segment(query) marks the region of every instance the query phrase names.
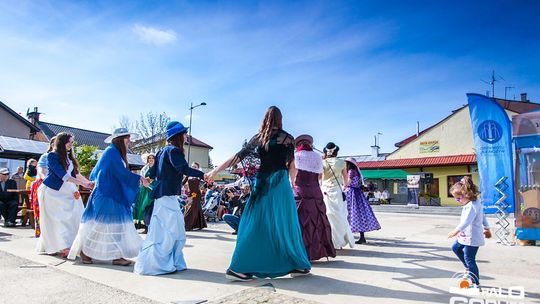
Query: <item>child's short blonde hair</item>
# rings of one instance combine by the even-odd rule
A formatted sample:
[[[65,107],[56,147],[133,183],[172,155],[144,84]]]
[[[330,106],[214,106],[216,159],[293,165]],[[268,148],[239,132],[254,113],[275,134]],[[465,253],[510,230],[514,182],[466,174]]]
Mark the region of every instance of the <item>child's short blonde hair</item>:
[[[460,181],[456,183],[451,187],[450,192],[452,195],[457,196],[461,195],[467,199],[471,201],[475,201],[477,200],[480,193],[477,186],[474,184],[471,177],[465,176]]]

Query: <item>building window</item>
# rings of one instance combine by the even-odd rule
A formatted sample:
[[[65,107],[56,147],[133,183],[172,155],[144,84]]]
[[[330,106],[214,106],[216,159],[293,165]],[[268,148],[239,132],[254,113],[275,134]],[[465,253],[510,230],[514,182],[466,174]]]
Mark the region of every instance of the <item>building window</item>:
[[[458,182],[465,176],[471,177],[471,175],[467,175],[469,174],[465,175],[457,175],[447,176],[447,195],[449,198],[453,197],[451,193],[450,192],[451,187],[456,183]]]

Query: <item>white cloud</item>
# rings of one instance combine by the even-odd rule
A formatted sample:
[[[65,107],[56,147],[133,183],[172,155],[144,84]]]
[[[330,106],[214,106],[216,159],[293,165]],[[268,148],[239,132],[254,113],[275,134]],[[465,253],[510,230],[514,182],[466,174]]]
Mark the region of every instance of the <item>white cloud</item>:
[[[139,37],[139,39],[143,42],[160,46],[163,45],[175,42],[177,39],[177,34],[172,30],[160,30],[156,28],[145,26],[139,24],[135,24],[131,30]]]

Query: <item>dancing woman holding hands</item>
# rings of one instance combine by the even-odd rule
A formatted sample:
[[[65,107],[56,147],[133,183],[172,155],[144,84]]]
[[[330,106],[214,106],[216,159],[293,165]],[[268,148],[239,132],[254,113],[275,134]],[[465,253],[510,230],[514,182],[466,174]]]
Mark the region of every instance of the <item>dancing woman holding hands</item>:
[[[251,195],[247,202],[241,218],[236,245],[230,266],[226,274],[228,279],[243,281],[251,280],[254,276],[261,278],[269,277],[273,278],[289,274],[293,276],[309,273],[311,267],[303,241],[294,197],[291,185],[291,179],[295,170],[294,161],[294,138],[282,129],[282,116],[280,110],[272,105],[266,112],[258,132],[243,149],[208,174],[210,181],[221,171],[238,163],[249,155],[257,155],[260,159],[261,163]]]
[[[71,246],[77,234],[81,218],[84,208],[77,185],[92,189],[95,185],[79,173],[79,166],[72,149],[74,142],[74,138],[71,134],[62,132],[57,135],[54,144],[54,149],[47,155],[48,165],[48,173],[42,184],[38,189],[38,200],[40,203],[40,222],[41,234],[37,244],[37,251],[40,253],[55,254],[59,252],[61,257],[67,257]]]
[[[68,258],[73,259],[80,254],[82,262],[87,265],[93,263],[93,259],[111,261],[113,265],[128,266],[132,262],[126,259],[137,256],[142,240],[135,229],[131,209],[132,205],[135,200],[140,185],[149,186],[147,180],[143,177],[131,172],[128,167],[127,152],[131,140],[135,140],[137,135],[129,132],[126,128],[118,128],[104,141],[111,144],[105,150],[90,175],[90,179],[96,183],[95,188],[90,197],[83,215],[77,236],[70,251]]]
[[[201,178],[205,177],[203,172],[189,167],[184,155],[183,145],[186,141],[188,128],[184,127],[180,122],[172,121],[167,126],[166,132],[167,146],[160,150],[156,156],[155,163],[149,172],[149,178],[155,181],[153,194],[155,201],[147,236],[144,241],[134,268],[134,272],[141,275],[159,275],[183,270],[187,268],[183,254],[183,250],[186,240],[185,223],[177,197],[182,191],[182,181],[184,175]]]

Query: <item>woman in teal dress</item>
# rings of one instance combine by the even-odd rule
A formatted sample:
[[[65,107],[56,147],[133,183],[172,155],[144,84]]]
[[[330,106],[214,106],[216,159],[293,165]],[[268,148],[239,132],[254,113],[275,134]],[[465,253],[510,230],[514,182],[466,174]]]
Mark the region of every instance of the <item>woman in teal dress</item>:
[[[304,245],[290,179],[294,169],[294,138],[282,129],[282,116],[280,111],[277,107],[273,106],[267,110],[259,131],[240,152],[212,171],[208,175],[211,180],[219,172],[240,162],[248,156],[254,156],[260,158],[260,165],[252,193],[244,209],[239,226],[236,246],[229,269],[226,274],[228,279],[243,281],[251,280],[254,276],[261,278],[268,277],[272,278],[290,274],[291,276],[308,274],[311,267]]]
[[[151,196],[151,192],[152,184],[150,188],[142,186],[139,189],[138,195],[133,210],[133,216],[135,224],[137,228],[144,228],[146,233],[149,223],[145,223],[145,213],[147,208],[151,205],[153,200]],[[148,178],[150,169],[153,167],[155,159],[155,155],[151,153],[143,154],[142,157],[146,164],[141,170],[140,175],[145,178]]]

